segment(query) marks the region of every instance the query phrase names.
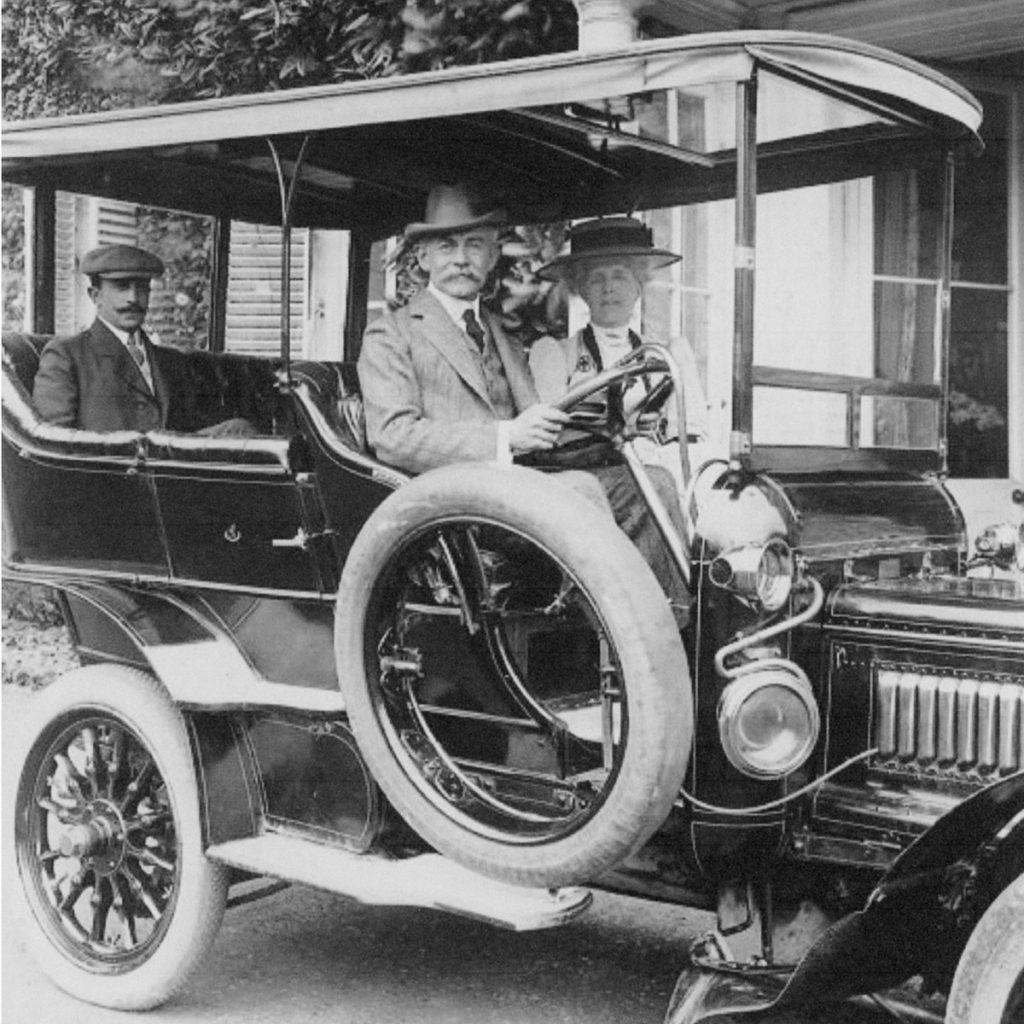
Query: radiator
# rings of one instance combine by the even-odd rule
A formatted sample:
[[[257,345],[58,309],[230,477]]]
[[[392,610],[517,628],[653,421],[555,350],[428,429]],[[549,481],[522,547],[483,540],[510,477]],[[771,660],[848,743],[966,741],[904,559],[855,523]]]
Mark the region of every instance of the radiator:
[[[876,673],[874,739],[880,758],[914,769],[1005,775],[1024,768],[1024,678],[1013,676],[976,678],[914,668],[880,666]]]

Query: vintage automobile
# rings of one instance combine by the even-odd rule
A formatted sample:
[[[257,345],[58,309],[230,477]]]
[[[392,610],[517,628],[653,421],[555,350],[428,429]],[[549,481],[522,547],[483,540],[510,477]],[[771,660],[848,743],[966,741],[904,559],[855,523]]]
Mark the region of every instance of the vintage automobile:
[[[28,932],[43,970],[78,998],[114,1008],[148,1008],[170,997],[209,948],[234,883],[261,877],[299,882],[369,902],[429,906],[519,929],[553,927],[586,910],[593,887],[717,911],[717,929],[692,947],[667,1015],[672,1024],[878,992],[920,975],[927,993],[951,991],[949,1020],[1017,1021],[1024,1001],[1019,944],[996,922],[1019,908],[1024,851],[1024,553],[1018,520],[992,530],[973,556],[960,511],[945,485],[946,374],[954,170],[976,144],[982,111],[970,95],[932,70],[864,44],[796,33],[758,32],[654,40],[607,53],[562,55],[376,81],[4,126],[4,175],[32,189],[36,332],[4,338],[3,435],[5,573],[57,588],[83,665],[40,694],[26,742],[11,834]],[[678,209],[732,267],[731,314],[706,355],[731,377],[722,450],[697,462],[686,443],[673,445],[685,530],[675,530],[640,458],[669,402],[687,422],[679,368],[661,345],[647,344],[564,397],[566,410],[642,374],[656,381],[637,414],[590,425],[605,457],[627,463],[695,600],[682,635],[649,567],[613,523],[542,467],[472,464],[411,477],[379,462],[365,441],[354,361],[365,322],[369,245],[419,218],[430,185],[456,177],[495,197],[516,225]],[[286,311],[279,358],[221,352],[225,260],[215,260],[212,351],[156,350],[172,394],[170,429],[101,434],[42,423],[30,399],[39,350],[52,328],[55,194],[67,191],[282,227],[285,312],[293,228],[346,230],[351,240],[345,360],[294,359]],[[763,256],[800,221],[828,238],[873,204],[905,227],[885,237],[929,252],[935,300],[907,300],[901,285],[836,271],[833,290],[804,295],[783,276],[807,263]],[[216,439],[195,431],[228,415],[248,417],[259,436]],[[884,320],[906,315],[909,303],[925,328],[906,339]],[[806,308],[834,310],[833,331],[817,334]]]

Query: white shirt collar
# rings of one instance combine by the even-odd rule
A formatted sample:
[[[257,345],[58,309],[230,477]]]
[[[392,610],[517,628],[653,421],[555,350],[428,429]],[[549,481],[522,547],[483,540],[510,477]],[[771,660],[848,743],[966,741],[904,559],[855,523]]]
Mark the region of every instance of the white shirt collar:
[[[116,327],[104,318],[98,315],[98,318],[119,341],[126,346],[131,332]]]
[[[466,326],[463,317],[466,310],[472,310],[477,319],[480,320],[480,304],[479,295],[471,301],[460,299],[449,295],[443,292],[432,283],[428,283],[427,289],[440,303],[458,328],[464,332]]]

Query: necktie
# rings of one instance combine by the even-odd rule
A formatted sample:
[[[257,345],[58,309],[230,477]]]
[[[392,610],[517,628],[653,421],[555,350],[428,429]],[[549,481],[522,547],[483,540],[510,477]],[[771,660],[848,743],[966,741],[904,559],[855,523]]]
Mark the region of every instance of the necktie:
[[[127,348],[138,366],[141,368],[145,367],[146,357],[144,347],[137,332],[134,331],[129,333],[127,340]]]
[[[468,309],[463,313],[463,318],[467,335],[473,340],[479,352],[483,354],[485,342],[485,337],[483,329],[472,309]]]

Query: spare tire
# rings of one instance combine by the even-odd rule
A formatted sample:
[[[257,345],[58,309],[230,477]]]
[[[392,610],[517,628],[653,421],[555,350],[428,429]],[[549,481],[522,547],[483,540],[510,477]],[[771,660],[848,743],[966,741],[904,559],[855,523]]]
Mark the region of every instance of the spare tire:
[[[338,673],[351,722],[363,755],[386,796],[413,829],[440,852],[482,874],[516,884],[551,887],[585,882],[618,865],[666,820],[684,780],[692,736],[692,696],[686,657],[670,607],[651,570],[608,514],[555,476],[520,467],[467,465],[434,470],[404,485],[385,500],[367,521],[350,552],[338,591],[335,636]]]

